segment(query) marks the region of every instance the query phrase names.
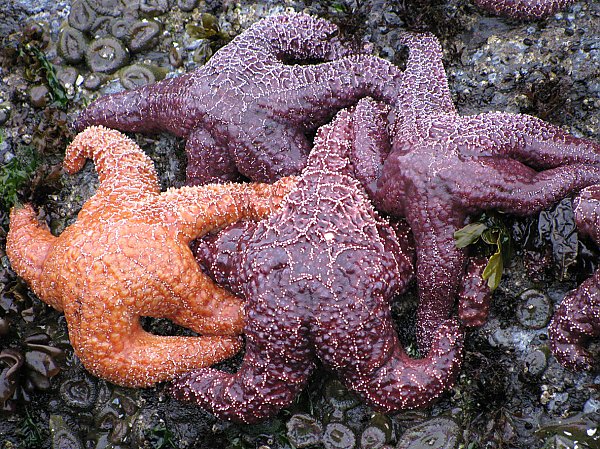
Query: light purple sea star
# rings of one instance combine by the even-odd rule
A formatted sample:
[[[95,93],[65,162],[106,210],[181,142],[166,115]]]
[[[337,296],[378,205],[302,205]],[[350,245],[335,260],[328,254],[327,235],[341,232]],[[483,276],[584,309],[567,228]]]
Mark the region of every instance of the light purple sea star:
[[[338,110],[351,105],[367,95],[392,103],[397,98],[394,88],[401,78],[401,71],[389,62],[373,56],[357,53],[355,46],[344,43],[336,36],[338,28],[330,22],[304,14],[274,15],[256,23],[215,54],[207,64],[187,74],[129,91],[102,97],[94,102],[81,114],[76,123],[78,129],[97,124],[125,131],[153,132],[166,131],[186,139],[188,185],[219,181],[234,180],[241,174],[251,179],[271,182],[284,176],[299,173],[304,166],[310,149],[307,134],[328,121]]]
[[[418,35],[404,34],[403,39],[410,52],[400,91],[401,100],[390,118],[389,136],[385,120],[369,124],[362,139],[355,142],[355,156],[358,176],[367,188],[378,209],[407,219],[415,238],[417,254],[417,277],[420,300],[418,315],[418,341],[422,349],[427,349],[440,323],[450,316],[465,271],[466,251],[455,247],[454,232],[466,225],[473,214],[492,209],[519,215],[527,215],[536,213],[571,193],[600,181],[600,145],[568,134],[557,127],[527,115],[493,112],[470,116],[458,116],[452,101],[441,59],[441,49],[436,38],[428,34]]]

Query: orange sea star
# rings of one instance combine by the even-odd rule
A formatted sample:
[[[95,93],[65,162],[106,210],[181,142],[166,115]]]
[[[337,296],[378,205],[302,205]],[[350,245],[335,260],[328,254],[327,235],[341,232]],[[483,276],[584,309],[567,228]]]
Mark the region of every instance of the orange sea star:
[[[76,221],[58,237],[53,236],[46,225],[39,223],[31,205],[12,209],[7,240],[7,253],[14,269],[44,302],[65,313],[73,348],[85,367],[95,375],[124,386],[148,386],[194,368],[210,365],[234,354],[240,347],[237,337],[244,326],[240,300],[218,287],[200,271],[188,246],[190,240],[243,218],[259,219],[271,212],[294,183],[294,179],[286,178],[274,185],[256,184],[230,184],[170,189],[161,194],[153,163],[133,141],[116,131],[98,126],[89,128],[78,135],[67,149],[64,165],[69,174],[81,169],[87,157],[93,159],[99,175],[100,184],[95,195],[85,203]],[[164,317],[206,336],[193,337],[153,335],[145,331],[140,324],[140,316]]]

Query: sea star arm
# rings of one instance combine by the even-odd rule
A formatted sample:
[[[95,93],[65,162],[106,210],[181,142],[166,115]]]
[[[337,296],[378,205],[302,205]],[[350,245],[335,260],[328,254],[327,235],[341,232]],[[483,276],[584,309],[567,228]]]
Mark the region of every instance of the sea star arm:
[[[187,185],[202,185],[215,182],[236,181],[240,177],[235,163],[226,146],[217,144],[211,133],[206,130],[202,127],[197,127],[189,136],[186,142],[186,153],[188,158],[186,170],[186,181]]]
[[[444,321],[439,327],[427,356],[421,359],[411,359],[397,342],[393,347],[393,352],[386,362],[374,371],[362,376],[353,378],[346,378],[350,387],[369,402],[376,410],[385,413],[406,409],[427,407],[453,384],[459,371],[462,359],[462,352],[464,333],[455,319]]]
[[[407,209],[407,219],[412,229],[416,244],[417,262],[417,279],[419,294],[417,340],[420,348],[427,351],[430,347],[438,329],[446,319],[450,317],[458,291],[461,273],[464,269],[466,261],[466,255],[465,251],[456,247],[454,236],[454,231],[463,227],[467,219],[463,213],[457,213],[452,205],[435,198],[428,198],[422,195],[415,195],[413,201],[414,206]]]
[[[338,36],[339,31],[336,25],[326,20],[303,13],[293,13],[270,16],[252,25],[249,29],[234,40],[235,46],[244,49],[250,48],[253,52],[257,47],[261,47],[273,58],[284,63],[292,63],[296,61],[319,60],[331,61],[361,51],[359,47],[340,40]],[[236,53],[231,55],[224,53],[231,57],[237,57]]]
[[[475,3],[482,8],[495,14],[500,15],[519,20],[532,20],[545,18],[572,4],[576,0],[475,0]]]
[[[13,207],[10,214],[10,224],[6,242],[6,253],[15,272],[28,282],[34,292],[39,296],[44,263],[57,238],[52,235],[47,225],[39,221],[34,210],[31,205]],[[47,303],[59,311],[63,309],[62,301],[57,298],[53,298]]]
[[[64,163],[65,170],[72,174],[80,170],[88,158],[93,160],[99,177],[100,185],[94,202],[103,201],[107,198],[126,197],[143,194],[158,194],[160,191],[157,174],[151,160],[136,143],[117,131],[101,126],[92,126],[77,135],[67,148]]]
[[[297,180],[293,177],[286,177],[273,184],[261,184],[257,183],[243,184],[212,184],[204,186],[188,187],[166,190],[157,200],[152,202],[152,207],[163,211],[161,219],[164,223],[171,224],[170,230],[178,235],[184,243],[190,243],[193,239],[201,237],[210,231],[217,230],[229,224],[242,219],[260,220],[274,211],[288,192],[294,187]]]
[[[201,369],[184,375],[173,381],[171,392],[178,400],[191,401],[210,411],[219,418],[246,423],[253,423],[273,415],[283,407],[288,405],[303,387],[314,368],[314,364],[305,333],[305,325],[298,319],[294,321],[290,319],[282,320],[282,316],[276,313],[262,313],[258,310],[249,316],[246,331],[246,354],[241,368],[237,373],[231,374],[213,369]]]
[[[456,125],[452,139],[455,145],[460,148],[463,153],[478,156],[492,155],[515,159],[536,169],[554,168],[570,164],[583,164],[600,165],[600,144],[586,139],[575,137],[556,126],[529,115],[498,112],[491,112],[474,116],[458,117],[452,118]]]
[[[583,188],[600,182],[600,167],[580,164],[567,165],[538,172],[515,160],[499,158],[484,158],[463,163],[455,180],[458,180],[450,189],[458,204],[465,208],[471,213],[481,210],[494,209],[519,215],[528,215],[543,210],[568,195]],[[453,168],[454,176],[457,175],[457,169]]]
[[[593,364],[593,360],[585,348],[585,343],[591,338],[600,336],[600,272],[596,272],[592,277],[588,279],[575,290],[569,293],[563,300],[553,317],[548,329],[551,350],[562,365],[574,370],[590,369]]]
[[[399,41],[409,48],[409,53],[405,71],[403,73],[402,87],[400,91],[403,95],[399,100],[399,106],[401,110],[416,110],[419,114],[426,115],[436,113],[454,113],[455,109],[450,92],[446,75],[442,61],[442,49],[436,37],[430,33],[410,33],[406,32],[399,35]]]
[[[241,347],[240,341],[233,337],[202,336],[198,337],[166,336],[153,335],[143,330],[139,322],[139,317],[124,304],[117,301],[111,301],[110,315],[106,314],[105,305],[101,303],[86,302],[75,312],[76,303],[71,303],[64,311],[72,316],[82,317],[78,327],[74,321],[70,322],[70,338],[78,356],[86,368],[94,374],[117,384],[130,387],[145,386],[170,379],[189,370],[216,363],[235,354]]]

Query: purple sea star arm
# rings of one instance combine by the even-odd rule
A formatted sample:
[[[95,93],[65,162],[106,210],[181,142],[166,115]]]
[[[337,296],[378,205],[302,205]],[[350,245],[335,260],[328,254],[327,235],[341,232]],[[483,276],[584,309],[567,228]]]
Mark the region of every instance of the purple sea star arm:
[[[423,33],[417,34],[408,32],[400,34],[399,41],[410,48],[406,68],[403,74],[402,87],[400,91],[402,95],[399,100],[400,108],[413,110],[413,114],[451,113],[455,113],[455,109],[450,92],[446,75],[442,61],[442,49],[436,37],[430,33]],[[402,112],[402,116],[408,115]]]
[[[189,136],[186,143],[186,152],[188,159],[186,169],[187,185],[201,185],[213,182],[237,181],[239,177],[237,168],[226,146],[218,145],[210,133],[202,127],[195,129]]]
[[[469,258],[465,272],[464,280],[461,284],[458,296],[458,315],[462,324],[466,326],[473,327],[482,326],[487,320],[492,298],[492,291],[487,284],[487,281],[483,279],[483,272],[488,262],[488,258]]]
[[[347,377],[347,384],[360,395],[377,410],[384,413],[388,413],[396,410],[427,407],[447,389],[448,385],[452,385],[459,371],[462,359],[461,355],[464,337],[464,333],[455,319],[444,322],[440,327],[427,357],[416,360],[409,357],[400,345],[394,345],[392,353],[386,361],[373,372],[365,376]]]
[[[475,0],[475,3],[482,8],[495,14],[505,16],[513,19],[526,20],[542,19],[554,14],[560,10],[565,8],[575,2],[575,0]]]
[[[512,159],[503,159],[490,157],[463,163],[460,169],[454,168],[452,172],[464,175],[457,177],[457,181],[450,189],[457,203],[468,212],[473,213],[483,210],[495,209],[508,213],[520,215],[530,215],[541,211],[573,192],[600,182],[600,166],[595,166],[579,164],[567,165],[538,172]]]
[[[492,112],[473,116],[451,118],[454,123],[452,127],[453,139],[454,144],[461,149],[462,153],[473,157],[482,156],[500,156],[508,158],[513,158],[536,169],[553,168],[570,164],[587,164],[600,165],[600,144],[586,139],[576,137],[567,133],[557,126],[543,121],[536,117],[523,114],[515,114],[500,112]]]
[[[273,415],[282,408],[288,405],[304,386],[315,366],[306,336],[306,325],[300,320],[282,319],[276,310],[262,310],[256,309],[248,318],[246,329],[246,352],[242,366],[237,373],[231,374],[213,369],[201,369],[185,375],[174,381],[171,390],[175,398],[186,401],[192,401],[223,419],[246,423],[253,423]],[[262,314],[259,319],[255,319],[257,314]]]

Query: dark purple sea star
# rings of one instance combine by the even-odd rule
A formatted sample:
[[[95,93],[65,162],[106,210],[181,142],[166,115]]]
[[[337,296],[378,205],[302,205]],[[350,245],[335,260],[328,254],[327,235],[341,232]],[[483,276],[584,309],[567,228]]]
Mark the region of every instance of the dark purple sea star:
[[[519,20],[533,20],[545,18],[572,4],[576,0],[474,0],[478,6],[495,14],[500,15]]]
[[[441,59],[441,49],[436,38],[431,35],[404,34],[403,38],[410,51],[400,95],[401,100],[390,120],[391,147],[384,122],[371,123],[362,140],[355,140],[357,175],[368,189],[378,209],[396,216],[406,217],[414,234],[417,252],[417,277],[420,299],[418,314],[418,341],[422,349],[427,349],[440,323],[450,315],[465,270],[466,252],[455,245],[454,232],[467,224],[471,215],[490,209],[521,215],[535,214],[572,192],[600,181],[600,145],[571,136],[559,128],[528,115],[494,112],[471,116],[459,116],[453,105]]]
[[[385,412],[406,408],[425,407],[453,383],[460,365],[463,333],[456,320],[446,320],[439,330],[428,357],[418,360],[409,359],[401,346],[393,327],[389,303],[395,292],[403,290],[412,275],[412,262],[403,246],[408,242],[408,232],[395,232],[387,222],[378,217],[364,191],[354,177],[349,158],[353,128],[351,112],[341,111],[333,123],[319,129],[315,146],[296,188],[285,198],[280,210],[263,222],[235,226],[200,246],[198,260],[218,281],[230,286],[231,290],[246,300],[246,353],[242,366],[235,375],[212,369],[202,369],[184,376],[173,383],[173,393],[177,398],[196,402],[219,417],[248,423],[268,417],[290,403],[305,384],[317,359],[376,409]],[[358,103],[357,109],[378,107],[366,98]]]
[[[273,181],[289,174],[297,174],[304,167],[310,148],[306,135],[328,121],[337,111],[368,95],[392,103],[396,98],[394,87],[401,78],[401,71],[391,63],[376,57],[357,53],[355,46],[343,43],[336,35],[338,29],[333,23],[304,14],[270,16],[256,23],[215,54],[207,64],[183,76],[169,79],[131,91],[101,97],[84,110],[75,124],[78,130],[95,123],[125,131],[153,132],[167,131],[186,139],[188,184],[202,184],[215,181],[234,180],[241,174],[254,180]],[[314,65],[298,65],[302,62]]]
[[[597,270],[593,275],[565,297],[555,314],[548,328],[551,349],[561,364],[573,370],[590,369],[593,364],[591,356],[585,349],[584,345],[589,338],[600,336],[600,270]],[[600,186],[596,185],[583,190],[573,201],[575,220],[579,233],[589,236],[600,245]]]

